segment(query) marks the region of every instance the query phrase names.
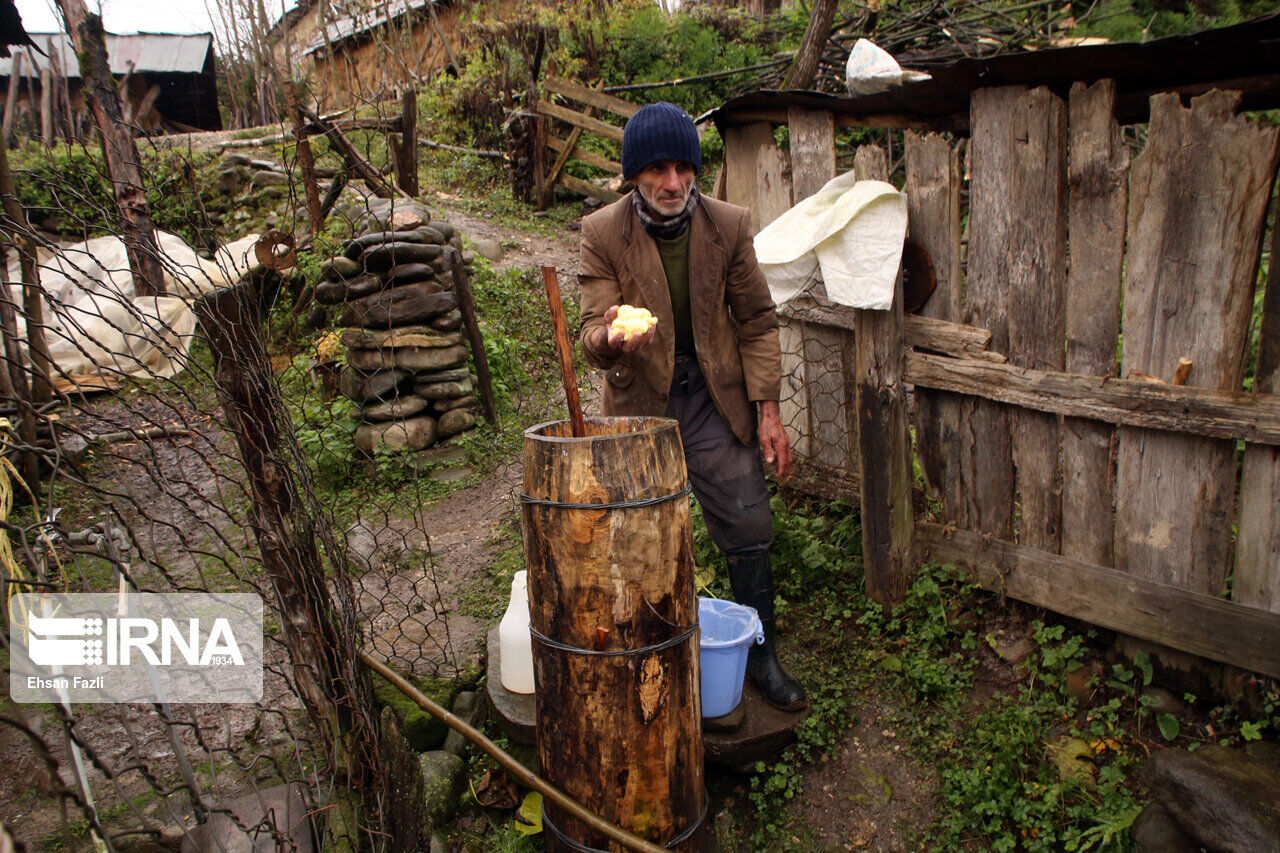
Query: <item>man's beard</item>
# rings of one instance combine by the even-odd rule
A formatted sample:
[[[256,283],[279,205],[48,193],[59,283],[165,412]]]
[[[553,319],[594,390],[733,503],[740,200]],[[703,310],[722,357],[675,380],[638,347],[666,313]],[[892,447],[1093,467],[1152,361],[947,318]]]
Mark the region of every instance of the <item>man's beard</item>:
[[[674,208],[672,213],[665,213],[644,190],[637,188],[652,216],[664,219],[669,219],[680,215],[686,206],[693,187],[692,181],[683,194],[678,199],[678,206],[676,206],[677,198],[671,197],[665,201],[668,207]]]

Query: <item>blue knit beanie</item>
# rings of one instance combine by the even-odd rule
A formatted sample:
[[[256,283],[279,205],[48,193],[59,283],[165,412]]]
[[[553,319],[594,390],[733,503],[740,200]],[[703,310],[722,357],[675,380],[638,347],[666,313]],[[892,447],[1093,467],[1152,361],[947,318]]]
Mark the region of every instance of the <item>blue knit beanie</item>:
[[[642,107],[625,124],[621,160],[624,178],[631,179],[651,163],[662,160],[674,160],[692,163],[696,173],[701,168],[701,155],[697,129],[691,116],[679,106],[668,102],[659,102]]]

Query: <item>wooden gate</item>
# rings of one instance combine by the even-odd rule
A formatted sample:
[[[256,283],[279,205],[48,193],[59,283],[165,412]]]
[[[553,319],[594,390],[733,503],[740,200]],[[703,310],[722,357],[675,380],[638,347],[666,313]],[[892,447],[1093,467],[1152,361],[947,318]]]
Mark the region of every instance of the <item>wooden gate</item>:
[[[1238,93],[1213,90],[1184,103],[1175,93],[1152,95],[1146,142],[1132,159],[1116,120],[1116,86],[1075,84],[1067,98],[1026,85],[976,90],[971,97],[967,258],[962,256],[962,171],[958,152],[943,136],[907,134],[905,168],[911,235],[932,257],[939,287],[919,318],[888,312],[855,311],[809,299],[781,309],[791,318],[843,338],[839,363],[847,381],[836,394],[805,378],[798,422],[811,424],[817,407],[846,407],[859,463],[868,589],[887,604],[901,598],[919,561],[934,560],[964,565],[985,588],[1116,631],[1280,678],[1280,278],[1272,268],[1262,310],[1257,363],[1251,389],[1244,387],[1255,286],[1280,149],[1280,132],[1237,115]],[[939,515],[916,518],[911,509],[912,456],[905,386],[914,386],[915,451]],[[831,127],[831,115],[810,110],[798,129],[792,109],[792,173],[798,181],[804,127]],[[726,136],[727,157],[758,164],[771,155],[751,154],[739,127]],[[764,223],[778,214],[760,188],[729,199],[753,204]]]
[[[620,193],[563,172],[564,165],[571,159],[615,175],[621,175],[621,163],[578,145],[584,133],[598,136],[620,146],[624,129],[594,116],[597,109],[625,120],[638,111],[640,107],[602,92],[603,80],[595,90],[572,81],[549,76],[542,81],[542,98],[537,102],[538,122],[538,154],[535,158],[535,179],[539,210],[551,205],[554,186],[558,184],[583,195],[597,198],[607,203],[622,198]],[[551,119],[568,124],[570,130],[562,137],[551,130]],[[553,96],[559,96],[562,100],[582,104],[580,111],[553,102]],[[549,154],[552,163],[545,167]]]

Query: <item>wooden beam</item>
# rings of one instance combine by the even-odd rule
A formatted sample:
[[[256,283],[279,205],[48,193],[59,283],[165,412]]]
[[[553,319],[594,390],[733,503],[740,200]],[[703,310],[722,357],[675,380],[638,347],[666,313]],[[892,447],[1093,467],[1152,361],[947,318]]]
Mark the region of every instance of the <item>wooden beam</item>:
[[[335,127],[343,131],[358,129],[374,130],[382,132],[395,133],[402,132],[402,116],[391,118],[344,119],[332,122],[330,126]],[[319,124],[313,123],[306,125],[306,131],[310,134],[323,134],[326,129]]]
[[[1094,624],[1273,677],[1280,677],[1280,615],[1065,557],[961,529],[955,530],[923,521],[915,526],[917,560],[957,564],[969,570],[975,581],[985,589]]]
[[[1190,386],[1176,386],[1146,381],[1088,376],[1024,368],[975,359],[946,357],[911,351],[906,358],[906,380],[909,384],[954,392],[1029,409],[1121,425],[1227,439],[1242,439],[1255,444],[1280,445],[1280,395],[1256,394]]]
[[[557,182],[569,189],[582,195],[596,198],[607,203],[621,199],[623,195],[606,188],[597,186],[574,176],[566,174],[561,174]]]
[[[620,163],[575,145],[571,150],[570,157],[583,163],[606,170],[614,174],[621,174],[622,168]],[[561,153],[568,147],[568,141],[549,134],[547,138],[547,147]]]
[[[544,99],[539,101],[537,105],[537,110],[540,114],[559,119],[588,132],[603,136],[620,144],[623,136],[623,129],[594,118],[589,117],[577,112],[554,104]]]
[[[991,332],[981,328],[921,315],[906,315],[904,322],[906,345],[918,349],[925,349],[958,357],[969,357],[1002,363],[1005,357],[987,349],[992,339]],[[804,293],[778,307],[778,314],[820,325],[832,326],[852,331],[856,330],[856,309],[829,301],[813,294]]]
[[[417,90],[411,88],[402,95],[402,112],[399,118],[400,138],[399,144],[393,147],[395,161],[397,182],[399,188],[411,197],[416,196],[419,190],[417,148]]]
[[[892,128],[925,132],[934,131],[967,132],[969,127],[968,116],[959,114],[932,116],[904,113],[870,113],[857,115],[837,114],[833,117],[835,127],[857,127]],[[786,106],[769,109],[740,110],[722,117],[721,122],[724,128],[736,127],[761,122],[777,125],[786,124],[789,120],[789,110]]]
[[[570,80],[548,76],[541,81],[543,89],[621,116],[629,118],[640,110],[639,106],[596,90],[592,89]],[[600,85],[603,89],[603,80]]]

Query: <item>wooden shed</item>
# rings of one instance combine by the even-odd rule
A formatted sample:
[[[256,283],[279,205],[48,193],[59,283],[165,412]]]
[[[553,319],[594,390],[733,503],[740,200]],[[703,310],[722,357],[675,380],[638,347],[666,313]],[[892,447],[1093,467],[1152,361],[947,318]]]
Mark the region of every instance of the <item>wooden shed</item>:
[[[860,148],[853,163],[860,179],[895,176],[907,199],[910,238],[928,251],[937,288],[917,314],[903,316],[901,285],[892,312],[839,307],[811,291],[783,304],[784,418],[801,459],[799,484],[827,497],[848,497],[861,503],[867,587],[883,603],[900,601],[920,561],[954,562],[993,591],[1138,638],[1280,678],[1280,279],[1272,262],[1264,297],[1256,289],[1280,156],[1280,130],[1247,112],[1280,107],[1280,15],[1228,28],[1154,42],[1045,50],[923,67],[933,78],[869,97],[838,98],[812,92],[756,92],[735,98],[710,114],[726,140],[724,196],[752,208],[757,229],[816,191],[837,172],[837,127],[881,129],[894,148]],[[789,127],[789,151],[775,144],[774,126]],[[912,482],[918,461],[924,494]]]
[[[111,72],[118,81],[126,80],[130,113],[145,130],[221,130],[222,124],[218,105],[215,58],[212,34],[182,35],[142,33],[125,35],[105,35]],[[41,109],[41,101],[57,100],[44,98],[46,87],[60,74],[65,76],[65,94],[74,114],[83,110],[82,83],[75,49],[66,33],[31,33],[32,40],[45,51],[44,55],[28,48],[12,50],[23,55],[18,83],[15,111],[35,113]],[[5,97],[13,84],[14,57],[0,58],[0,97]]]

